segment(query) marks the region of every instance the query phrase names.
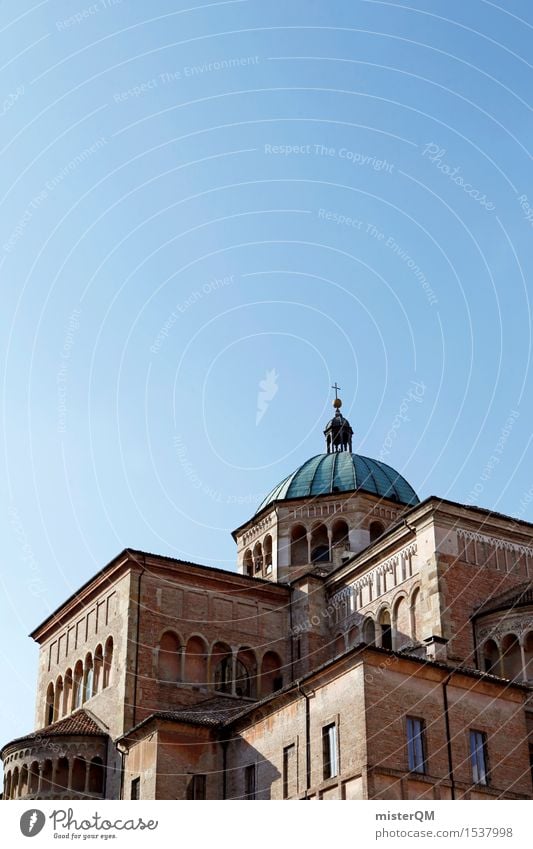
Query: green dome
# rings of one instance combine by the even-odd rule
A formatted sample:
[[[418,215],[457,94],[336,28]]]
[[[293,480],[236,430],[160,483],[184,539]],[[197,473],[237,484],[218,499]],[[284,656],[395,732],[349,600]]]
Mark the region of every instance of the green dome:
[[[262,502],[256,512],[258,513],[270,504],[282,500],[332,494],[339,492],[353,492],[358,490],[395,501],[404,505],[413,506],[419,503],[419,498],[411,486],[402,475],[385,463],[346,451],[340,451],[315,456],[307,461],[275,487]]]

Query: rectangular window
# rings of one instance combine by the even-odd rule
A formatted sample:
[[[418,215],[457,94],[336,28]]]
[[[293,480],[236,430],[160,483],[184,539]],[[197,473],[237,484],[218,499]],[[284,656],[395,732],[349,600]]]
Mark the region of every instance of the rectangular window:
[[[407,739],[408,761],[408,767],[411,772],[426,773],[426,767],[425,725],[423,719],[412,717],[407,717]]]
[[[328,779],[337,776],[338,772],[337,728],[336,724],[332,723],[322,729],[323,745],[323,778]]]
[[[131,789],[130,796],[131,800],[140,800],[140,777],[137,777],[131,781]]]
[[[297,792],[296,783],[296,752],[295,745],[291,744],[283,749],[283,798],[286,799],[293,795]]]
[[[256,765],[252,764],[245,768],[245,799],[252,800],[256,798]]]
[[[197,800],[206,800],[206,776],[203,774],[194,774],[192,782],[192,799]]]
[[[472,783],[486,785],[489,783],[489,779],[487,753],[487,740],[485,732],[470,730],[470,755],[472,767]]]

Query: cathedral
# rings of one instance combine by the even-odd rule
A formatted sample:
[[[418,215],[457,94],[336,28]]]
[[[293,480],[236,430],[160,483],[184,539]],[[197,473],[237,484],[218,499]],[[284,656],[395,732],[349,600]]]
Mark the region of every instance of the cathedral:
[[[232,532],[238,554],[236,572],[126,548],[82,586],[30,634],[40,647],[34,731],[3,745],[4,799],[193,799],[300,800],[533,799],[533,524],[512,517],[430,496],[421,502],[406,478],[385,463],[352,452],[353,431],[336,394],[333,416],[324,430],[325,450],[305,462],[271,490],[251,517]]]

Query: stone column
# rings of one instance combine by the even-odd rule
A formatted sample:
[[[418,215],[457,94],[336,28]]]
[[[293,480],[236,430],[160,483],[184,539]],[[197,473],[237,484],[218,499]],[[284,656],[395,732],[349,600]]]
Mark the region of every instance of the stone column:
[[[235,649],[232,649],[231,666],[231,676],[232,680],[231,685],[231,689],[232,695],[236,695],[236,664],[237,658]]]
[[[520,648],[521,659],[522,673],[522,680],[527,683],[527,663],[526,659],[524,646],[521,640],[519,644]]]
[[[68,763],[68,773],[67,786],[69,791],[72,790],[72,778],[73,770],[74,758],[69,758]]]
[[[43,768],[43,763],[38,763],[38,775],[37,794],[40,795],[42,791]]]
[[[58,762],[56,757],[52,761],[51,787],[51,793],[56,794],[56,784],[57,770]]]
[[[91,766],[90,762],[87,758],[86,763],[86,771],[85,780],[84,793],[87,797],[89,794],[90,771],[90,766]]]
[[[308,555],[308,561],[306,562],[310,563],[311,561],[311,531],[307,531],[306,537],[307,535]]]

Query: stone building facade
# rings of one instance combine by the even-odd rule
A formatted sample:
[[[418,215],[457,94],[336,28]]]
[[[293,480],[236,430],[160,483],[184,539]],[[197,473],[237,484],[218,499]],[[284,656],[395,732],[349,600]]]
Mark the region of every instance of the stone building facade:
[[[334,416],[325,429],[327,452],[310,459],[271,491],[252,518],[233,532],[237,548],[237,573],[126,548],[31,634],[40,646],[35,731],[3,746],[4,798],[223,799],[532,799],[533,705],[533,524],[433,497],[421,502],[403,476],[387,465],[351,452],[352,431],[336,399]]]

